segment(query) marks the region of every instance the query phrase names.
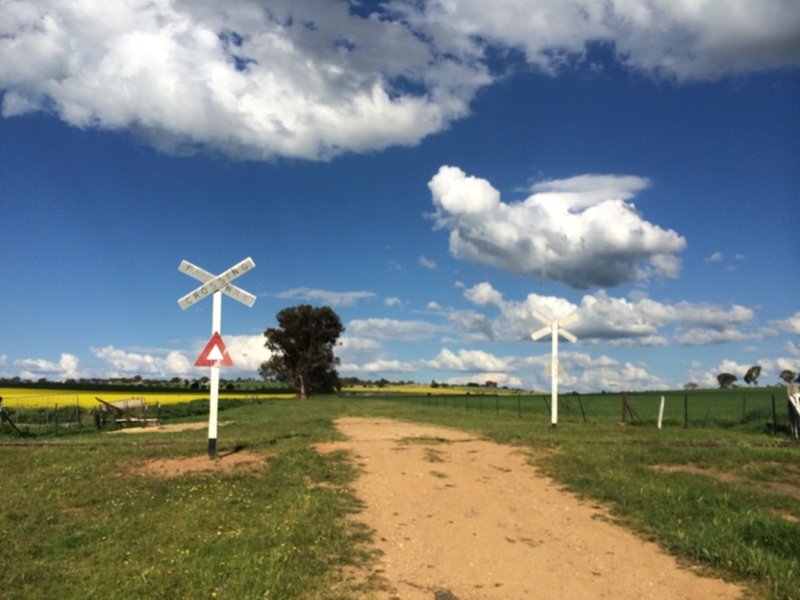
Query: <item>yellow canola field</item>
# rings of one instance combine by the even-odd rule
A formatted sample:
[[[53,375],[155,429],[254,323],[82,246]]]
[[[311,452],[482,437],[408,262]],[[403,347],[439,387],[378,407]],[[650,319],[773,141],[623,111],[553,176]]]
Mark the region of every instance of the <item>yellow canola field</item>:
[[[190,392],[168,393],[150,393],[143,389],[142,392],[109,392],[97,390],[89,391],[34,388],[30,389],[20,388],[0,388],[0,395],[3,399],[3,405],[4,409],[27,408],[50,408],[72,406],[79,406],[83,408],[96,408],[100,403],[96,400],[97,396],[107,402],[129,399],[135,397],[143,397],[148,405],[182,403],[200,399],[208,399],[210,392],[202,390],[195,390]],[[238,392],[230,393],[221,391],[219,395],[220,399],[285,398],[294,398],[294,394],[283,394],[279,393],[271,394]]]

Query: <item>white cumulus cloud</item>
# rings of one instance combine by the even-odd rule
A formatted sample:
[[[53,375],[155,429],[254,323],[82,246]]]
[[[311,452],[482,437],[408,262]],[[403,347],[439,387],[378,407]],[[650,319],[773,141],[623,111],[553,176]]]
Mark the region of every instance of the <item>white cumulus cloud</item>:
[[[609,287],[653,277],[677,277],[680,267],[677,256],[686,246],[685,239],[672,230],[665,230],[645,220],[628,200],[650,184],[646,179],[628,176],[588,175],[538,184],[533,189],[534,193],[522,202],[505,203],[488,181],[466,174],[457,167],[443,166],[429,183],[436,211],[434,216],[437,227],[450,230],[449,247],[453,257],[474,263],[491,266],[522,275],[538,276],[562,282],[578,290],[592,286]]]
[[[783,331],[794,334],[800,334],[800,311],[798,311],[786,319],[773,322],[772,325]]]
[[[257,376],[258,370],[262,363],[270,358],[271,353],[265,346],[266,338],[262,335],[229,335],[225,334],[223,339],[234,366],[237,371],[243,371],[247,372],[249,376]]]
[[[484,351],[476,350],[459,350],[457,354],[444,347],[434,359],[425,362],[429,368],[440,370],[483,372],[497,371],[501,372],[508,371],[511,367],[508,361],[497,357]]]
[[[73,379],[82,376],[79,370],[79,360],[75,355],[68,353],[61,353],[58,363],[40,358],[31,358],[15,360],[12,365],[19,370],[19,376],[23,379],[28,379],[32,380],[42,378],[57,380]]]
[[[471,302],[477,305],[482,306],[491,305],[500,306],[503,300],[502,294],[491,286],[488,282],[482,282],[464,291],[464,297]]]
[[[479,306],[491,304],[501,312],[498,318],[487,322],[486,317],[477,313],[468,318],[454,314],[451,323],[460,324],[467,336],[473,334],[478,322],[483,332],[492,332],[485,338],[501,341],[527,340],[531,333],[543,326],[532,316],[535,309],[557,319],[576,311],[579,319],[567,327],[578,336],[582,343],[600,340],[614,340],[638,345],[661,346],[673,341],[685,345],[703,345],[760,338],[760,334],[740,332],[739,328],[751,324],[755,319],[755,311],[740,305],[722,306],[708,303],[676,302],[660,302],[644,296],[633,299],[611,296],[603,291],[583,296],[577,305],[562,298],[531,293],[522,301],[507,300],[486,281],[464,290],[464,297]]]
[[[357,371],[370,374],[386,372],[395,373],[407,373],[412,372],[416,369],[413,365],[396,360],[379,359],[359,366],[351,366],[350,371]]]
[[[192,152],[202,145],[236,156],[259,159],[279,156],[324,159],[344,152],[374,150],[396,144],[411,145],[467,113],[468,101],[476,89],[490,81],[483,64],[465,58],[439,55],[432,40],[424,40],[401,21],[362,17],[350,12],[348,3],[323,0],[288,1],[233,0],[223,3],[164,0],[156,2],[46,0],[34,3],[4,2],[0,11],[0,86],[5,89],[2,111],[6,117],[36,110],[51,110],[73,126],[132,130],[158,147],[171,152]],[[424,93],[409,93],[405,81],[424,88]]]
[[[321,160],[349,152],[365,152],[397,145],[411,146],[467,114],[477,91],[506,73],[493,73],[492,50],[519,49],[529,64],[552,74],[593,59],[591,48],[601,45],[624,67],[650,76],[681,80],[700,80],[800,64],[800,23],[795,2],[783,0],[746,0],[678,2],[674,0],[533,0],[440,0],[370,3],[323,0],[130,1],[126,0],[39,0],[35,2],[8,1],[0,4],[0,85],[3,116],[47,110],[73,126],[130,131],[163,151],[185,154],[205,149],[247,159],[286,157]]]
[[[482,0],[434,0],[417,4],[419,24],[442,37],[449,36],[455,45],[466,38],[486,40],[490,43],[521,49],[529,62],[546,71],[557,72],[570,64],[570,60],[587,60],[587,45],[593,42],[608,43],[619,60],[628,67],[649,74],[682,80],[707,79],[754,70],[794,66],[800,64],[800,21],[795,3],[781,0],[763,0],[757,3],[746,0],[676,2],[672,0],[573,0],[509,0],[490,2]]]
[[[93,355],[107,365],[107,377],[139,375],[161,377],[186,375],[192,370],[193,365],[184,353],[178,351],[156,352],[138,352],[126,350],[109,345],[101,348],[91,348]]]

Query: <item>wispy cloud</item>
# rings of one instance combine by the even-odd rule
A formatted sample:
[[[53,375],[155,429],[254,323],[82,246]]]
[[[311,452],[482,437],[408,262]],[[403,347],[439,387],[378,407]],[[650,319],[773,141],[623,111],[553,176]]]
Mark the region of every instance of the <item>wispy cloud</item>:
[[[437,267],[437,263],[423,255],[418,258],[418,263],[423,267],[430,270],[435,270]]]
[[[318,302],[335,307],[351,306],[362,300],[366,300],[376,298],[376,293],[365,291],[337,292],[328,290],[316,289],[304,287],[290,289],[273,295],[275,297],[282,299],[307,301],[312,302]]]
[[[423,321],[409,320],[405,321],[381,318],[354,319],[347,323],[345,336],[363,337],[383,341],[412,342],[428,339],[435,335],[439,328],[434,324]]]
[[[726,260],[725,256],[721,251],[717,251],[706,257],[705,262],[709,264],[724,264],[725,271],[734,271],[738,268],[739,264],[745,260],[745,255],[740,253],[735,254],[732,260],[730,259]]]
[[[384,305],[388,307],[397,307],[402,306],[402,301],[400,298],[394,297],[388,297],[384,299]]]

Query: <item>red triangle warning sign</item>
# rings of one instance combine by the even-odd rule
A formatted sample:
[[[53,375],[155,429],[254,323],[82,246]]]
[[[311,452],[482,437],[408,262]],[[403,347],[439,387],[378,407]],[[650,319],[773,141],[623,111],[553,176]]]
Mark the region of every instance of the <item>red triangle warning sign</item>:
[[[221,337],[219,332],[214,332],[209,341],[195,362],[195,366],[203,367],[224,366],[233,366],[233,362]]]

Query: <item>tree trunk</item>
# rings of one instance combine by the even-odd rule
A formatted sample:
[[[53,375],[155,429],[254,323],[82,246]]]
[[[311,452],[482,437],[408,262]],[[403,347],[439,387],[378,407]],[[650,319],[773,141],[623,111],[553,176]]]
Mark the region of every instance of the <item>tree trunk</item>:
[[[306,390],[305,379],[301,376],[299,379],[299,383],[298,398],[301,400],[307,400],[308,396]]]

